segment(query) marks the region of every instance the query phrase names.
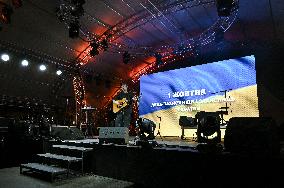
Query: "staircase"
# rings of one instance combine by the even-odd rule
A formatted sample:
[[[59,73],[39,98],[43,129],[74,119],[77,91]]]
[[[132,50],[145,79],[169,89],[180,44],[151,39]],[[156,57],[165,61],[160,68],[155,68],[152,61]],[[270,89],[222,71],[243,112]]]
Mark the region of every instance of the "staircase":
[[[63,142],[55,144],[52,144],[48,152],[36,155],[35,162],[28,163],[20,165],[20,174],[27,174],[27,172],[44,174],[43,175],[49,178],[52,182],[61,177],[64,176],[67,178],[69,177],[70,173],[75,174],[84,174],[84,161],[86,160],[86,156],[94,149],[90,147],[75,146],[73,145],[68,145]]]

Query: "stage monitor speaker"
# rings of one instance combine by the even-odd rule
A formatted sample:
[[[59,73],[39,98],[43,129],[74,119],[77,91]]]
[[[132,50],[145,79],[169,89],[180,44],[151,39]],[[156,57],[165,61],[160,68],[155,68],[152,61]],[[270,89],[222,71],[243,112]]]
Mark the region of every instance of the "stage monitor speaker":
[[[232,117],[229,121],[225,131],[224,142],[224,146],[226,151],[234,153],[255,153],[273,155],[278,155],[280,152],[280,142],[277,130],[278,130],[275,121],[271,118],[247,117]]]
[[[123,144],[127,144],[129,140],[129,129],[126,127],[100,127],[99,130],[99,143],[110,143]]]
[[[85,138],[85,137],[82,131],[76,127],[60,126],[52,126],[51,129],[51,136],[55,138],[55,139],[68,140],[80,140]]]

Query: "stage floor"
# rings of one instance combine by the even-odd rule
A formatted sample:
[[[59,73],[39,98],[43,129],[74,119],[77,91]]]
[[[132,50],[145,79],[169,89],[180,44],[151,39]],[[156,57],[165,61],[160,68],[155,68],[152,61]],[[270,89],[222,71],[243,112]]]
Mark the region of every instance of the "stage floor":
[[[199,143],[194,140],[194,138],[190,138],[182,139],[179,137],[157,137],[153,140],[150,141],[156,141],[158,145],[169,146],[174,146],[191,147],[196,147]],[[65,140],[62,142],[84,143],[90,144],[95,143],[99,143],[99,139],[97,135],[96,137],[83,139],[79,140]],[[134,136],[130,136],[129,139],[128,145],[135,145],[135,140],[138,138]],[[223,144],[223,142],[219,143],[222,144]]]
[[[127,188],[134,187],[134,183],[115,179],[96,175],[92,174],[88,174],[75,177],[70,177],[67,179],[61,179],[52,183],[48,181],[46,181],[44,177],[40,177],[34,175],[30,176],[20,174],[20,167],[14,167],[8,168],[0,169],[0,188],[24,188],[22,187],[30,188],[49,188],[53,187],[62,188],[88,188],[92,187],[99,188]]]

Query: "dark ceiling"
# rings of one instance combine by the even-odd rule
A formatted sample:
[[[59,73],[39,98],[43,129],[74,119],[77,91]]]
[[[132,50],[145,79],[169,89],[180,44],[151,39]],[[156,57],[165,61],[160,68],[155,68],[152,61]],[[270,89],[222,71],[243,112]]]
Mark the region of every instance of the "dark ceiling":
[[[61,3],[67,0],[23,0],[21,7],[15,8],[10,0],[0,0],[12,6],[11,24],[1,24],[0,39],[1,49],[18,49],[14,52],[21,52],[29,56],[37,57],[37,61],[63,65],[70,67],[76,64],[82,64],[81,69],[88,75],[85,77],[87,97],[90,104],[96,106],[104,105],[110,96],[114,94],[122,81],[129,82],[142,70],[151,67],[156,69],[154,56],[155,52],[163,53],[163,58],[168,58],[168,62],[174,63],[176,59],[181,59],[185,56],[192,56],[208,52],[213,49],[233,50],[243,46],[251,47],[271,41],[284,41],[284,0],[239,0],[233,14],[227,18],[222,18],[222,25],[218,14],[215,0],[138,0],[134,1],[128,0],[87,0],[83,5],[84,13],[79,19],[80,33],[78,38],[70,38],[68,34],[68,27],[65,21],[60,21],[56,13]],[[94,57],[89,56],[88,50],[91,41],[103,39],[108,36],[109,47],[106,51],[100,50],[99,54]],[[123,63],[122,53],[127,51],[132,55],[129,63]],[[186,52],[179,54],[186,46],[191,48]],[[220,27],[224,34],[219,37]],[[214,34],[213,40],[209,37]]]

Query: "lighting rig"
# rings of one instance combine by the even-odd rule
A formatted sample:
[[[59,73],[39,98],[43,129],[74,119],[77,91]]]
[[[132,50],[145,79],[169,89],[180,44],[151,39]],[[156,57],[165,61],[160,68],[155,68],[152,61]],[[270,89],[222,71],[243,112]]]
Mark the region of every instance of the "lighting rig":
[[[85,0],[61,0],[60,2],[60,6],[57,8],[56,13],[57,16],[60,21],[66,23],[68,27],[69,31],[69,37],[71,38],[75,38],[79,37],[79,32],[80,28],[79,19],[84,13],[83,5],[85,4]]]
[[[108,42],[106,38],[105,38],[100,41],[96,40],[96,39],[90,42],[90,46],[91,48],[89,52],[89,54],[92,58],[93,57],[99,54],[100,51],[107,51],[107,50],[109,46],[108,47]]]
[[[101,35],[92,40],[89,45],[81,54],[78,59],[81,65],[87,64],[91,57],[98,55],[102,51],[106,51],[110,45],[111,49],[122,55],[124,62],[128,63],[128,57],[130,53],[132,58],[139,56],[154,57],[155,61],[147,65],[132,76],[132,82],[135,83],[139,80],[140,76],[153,72],[165,65],[197,54],[196,49],[200,49],[210,43],[215,41],[216,37],[218,38],[219,34],[225,32],[235,20],[238,10],[238,0],[231,0],[232,2],[228,16],[219,16],[217,20],[212,25],[206,29],[199,35],[194,37],[186,38],[184,40],[174,44],[161,46],[157,48],[144,46],[140,46],[135,44],[131,44],[126,47],[119,43],[114,41],[126,33],[136,28],[146,24],[162,16],[175,13],[184,10],[192,8],[190,7],[202,6],[213,3],[217,6],[216,1],[200,0],[202,1],[182,0],[177,0],[177,1],[165,3],[161,3],[153,8],[149,8],[155,5],[145,4],[144,10],[109,28]],[[72,23],[79,20],[78,19],[82,13],[78,14],[75,10],[75,17],[69,5],[72,1],[62,0],[63,3],[60,7],[59,12],[61,16],[61,19],[68,23]],[[158,58],[154,56],[157,52],[159,54]]]
[[[238,0],[228,0],[229,4],[225,1],[210,1],[204,0],[200,1],[184,0],[178,0],[173,2],[162,3],[155,5],[148,0],[149,4],[143,4],[144,10],[132,16],[107,30],[100,36],[96,38],[97,41],[101,41],[106,38],[105,42],[111,45],[113,51],[123,54],[124,58],[126,52],[130,53],[132,58],[140,56],[147,57],[154,57],[155,61],[147,65],[131,77],[134,84],[139,80],[140,76],[153,72],[157,69],[169,63],[184,59],[186,57],[195,56],[199,53],[195,49],[199,49],[217,40],[222,36],[235,20],[238,12]],[[200,35],[193,37],[187,38],[175,44],[169,45],[164,45],[157,48],[145,46],[141,46],[131,43],[126,47],[119,43],[111,42],[114,41],[126,33],[151,21],[170,14],[192,8],[190,7],[202,6],[214,3],[216,6],[219,13],[225,8],[228,14],[223,14],[221,13],[217,20],[209,27],[203,31]],[[79,58],[82,64],[88,63],[89,58],[86,57],[88,53],[83,53]],[[86,52],[93,48],[91,45],[84,51]],[[174,25],[171,24],[171,29],[175,29]],[[155,54],[159,54],[158,58]]]

